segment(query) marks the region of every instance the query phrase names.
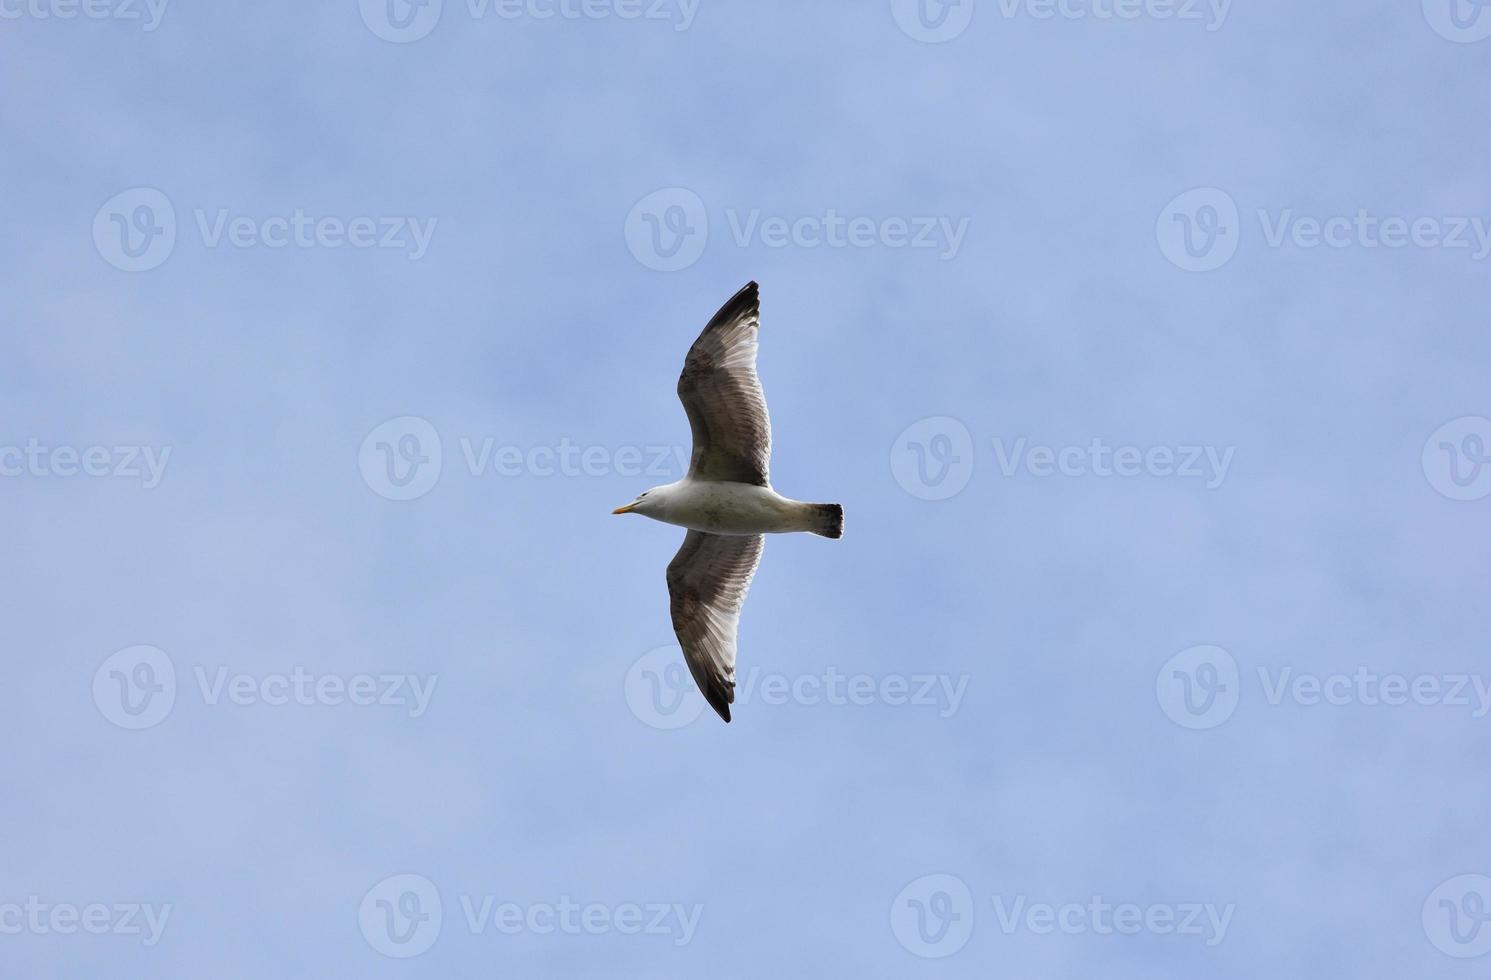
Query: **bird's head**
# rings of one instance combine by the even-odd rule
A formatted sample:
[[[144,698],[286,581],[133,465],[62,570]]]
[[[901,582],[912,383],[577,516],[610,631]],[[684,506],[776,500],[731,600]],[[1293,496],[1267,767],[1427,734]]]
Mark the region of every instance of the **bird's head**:
[[[634,501],[613,510],[613,514],[639,513],[645,516],[657,516],[661,511],[663,504],[662,496],[660,492],[661,488],[652,488],[640,494]]]

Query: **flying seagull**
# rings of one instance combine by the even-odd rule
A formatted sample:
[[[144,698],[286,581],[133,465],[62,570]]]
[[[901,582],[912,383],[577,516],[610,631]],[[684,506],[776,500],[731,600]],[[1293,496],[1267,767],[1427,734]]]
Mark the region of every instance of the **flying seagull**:
[[[713,316],[689,351],[676,388],[691,425],[693,444],[689,470],[681,481],[647,490],[613,514],[635,513],[689,529],[683,543],[667,570],[673,626],[693,678],[710,705],[728,724],[734,696],[738,616],[764,549],[764,534],[804,531],[830,538],[842,537],[844,519],[841,505],[799,502],[777,494],[768,478],[771,436],[767,407],[756,369],[759,323],[759,285],[750,281]]]

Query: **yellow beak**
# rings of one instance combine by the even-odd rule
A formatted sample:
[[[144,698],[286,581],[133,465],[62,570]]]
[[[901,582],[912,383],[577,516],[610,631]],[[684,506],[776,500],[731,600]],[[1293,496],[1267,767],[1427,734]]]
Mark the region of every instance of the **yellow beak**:
[[[614,515],[626,514],[633,510],[636,505],[635,502],[619,507],[612,511],[613,516]]]

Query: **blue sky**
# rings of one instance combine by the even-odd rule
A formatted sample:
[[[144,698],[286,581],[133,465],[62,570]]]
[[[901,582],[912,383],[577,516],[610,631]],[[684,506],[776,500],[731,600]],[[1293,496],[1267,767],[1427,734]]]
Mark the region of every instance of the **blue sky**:
[[[1463,0],[1328,4],[985,0],[797,4],[654,0],[146,4],[143,0],[0,0],[4,334],[0,349],[0,496],[7,532],[1,846],[0,963],[14,976],[685,977],[1478,976],[1491,945],[1484,735],[1491,722],[1484,542],[1491,527],[1488,114],[1491,11]],[[662,574],[683,532],[609,510],[678,475],[689,429],[672,389],[688,345],[717,306],[751,278],[762,283],[761,373],[775,425],[774,484],[788,496],[844,503],[845,538],[774,537],[742,616],[736,721],[726,727],[681,683]]]

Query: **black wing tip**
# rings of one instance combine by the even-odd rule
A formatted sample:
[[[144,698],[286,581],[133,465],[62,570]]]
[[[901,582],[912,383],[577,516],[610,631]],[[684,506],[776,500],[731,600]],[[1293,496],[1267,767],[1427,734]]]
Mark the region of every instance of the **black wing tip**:
[[[702,690],[709,704],[723,720],[727,724],[731,722],[731,714],[730,705],[733,701],[734,694],[733,688],[727,689],[712,684]]]
[[[754,313],[759,315],[759,284],[753,280],[743,287],[729,300],[724,304],[711,320],[706,332],[712,327],[734,322],[743,317]]]
[[[753,279],[740,289],[722,308],[721,313],[728,311],[732,313],[738,313],[747,310],[759,308],[759,284]]]

